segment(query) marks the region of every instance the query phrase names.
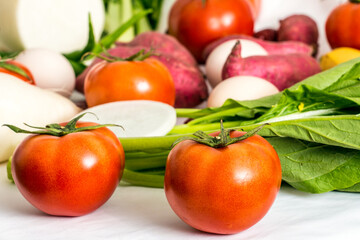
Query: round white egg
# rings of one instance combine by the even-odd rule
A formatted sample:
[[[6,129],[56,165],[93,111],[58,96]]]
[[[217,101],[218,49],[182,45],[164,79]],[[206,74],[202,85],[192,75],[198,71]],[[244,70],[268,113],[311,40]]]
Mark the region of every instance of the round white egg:
[[[53,91],[58,93],[66,97],[69,97],[73,91],[75,87],[75,83],[76,79],[75,73],[69,61],[60,53],[53,50],[47,49],[33,48],[35,49],[27,49],[23,51],[16,57],[16,61],[20,62],[29,69],[33,76],[35,81],[35,84],[39,87]]]
[[[212,50],[207,59],[205,65],[205,69],[207,78],[211,86],[214,87],[222,81],[222,70],[224,65],[226,61],[237,41],[240,41],[241,47],[241,55],[243,58],[251,56],[256,56],[254,55],[261,56],[268,55],[268,53],[262,46],[257,43],[250,40],[242,39],[234,39],[225,42],[216,47],[214,50]]]
[[[208,99],[207,103],[208,107],[217,107],[222,106],[225,101],[230,98],[240,101],[245,100],[252,100],[278,93],[280,91],[273,84],[268,81],[264,79],[252,76],[237,76],[226,79],[217,85],[211,92]]]

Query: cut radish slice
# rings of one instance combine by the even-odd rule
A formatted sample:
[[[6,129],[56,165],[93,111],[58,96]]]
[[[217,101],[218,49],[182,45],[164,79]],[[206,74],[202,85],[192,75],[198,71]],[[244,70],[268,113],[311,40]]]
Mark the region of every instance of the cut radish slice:
[[[91,114],[87,114],[80,120],[94,122],[101,124],[117,124],[122,126],[124,130],[120,127],[108,127],[119,137],[137,137],[160,136],[166,135],[176,124],[176,112],[174,108],[167,104],[155,101],[143,100],[135,100],[131,101],[121,101],[108,103],[89,108],[81,113],[88,112],[94,113],[97,117]]]

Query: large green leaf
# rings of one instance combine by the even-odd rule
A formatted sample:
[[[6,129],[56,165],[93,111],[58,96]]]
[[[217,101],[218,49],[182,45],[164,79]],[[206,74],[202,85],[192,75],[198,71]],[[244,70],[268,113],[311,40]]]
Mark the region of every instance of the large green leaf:
[[[307,141],[319,143],[328,145],[360,150],[360,115],[337,115],[335,116],[317,116],[286,121],[274,122],[268,125],[264,126],[259,134],[265,137],[289,137]],[[251,125],[249,126],[241,127],[246,131],[259,125]]]
[[[282,138],[276,137],[267,139],[275,149],[280,157],[282,169],[282,179],[292,186],[303,191],[315,193],[319,193],[349,188],[360,182],[360,150],[354,150],[303,141],[291,138]],[[352,191],[358,190],[353,188]]]

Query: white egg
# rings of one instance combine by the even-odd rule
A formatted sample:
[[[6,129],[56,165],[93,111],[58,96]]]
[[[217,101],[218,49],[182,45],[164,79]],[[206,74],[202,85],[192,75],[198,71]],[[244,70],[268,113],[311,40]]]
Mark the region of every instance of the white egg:
[[[264,79],[252,76],[237,76],[226,79],[217,85],[211,92],[208,99],[207,103],[208,107],[218,107],[222,105],[227,99],[231,98],[235,100],[252,100],[278,93],[280,91],[273,84],[268,81]]]
[[[234,46],[239,39],[234,39],[225,42],[216,47],[209,55],[206,61],[205,66],[206,75],[209,82],[212,87],[214,87],[222,81],[222,70],[224,65]],[[257,43],[250,40],[240,39],[241,49],[241,55],[243,58],[251,56],[260,55],[268,55],[268,53],[262,46]]]
[[[53,50],[45,49],[36,48],[32,49],[27,49],[22,52],[16,57],[16,61],[21,63],[28,68],[33,75],[35,83],[38,87],[50,90],[58,93],[66,97],[69,97],[73,91],[75,87],[76,76],[72,67],[69,61],[60,53]]]

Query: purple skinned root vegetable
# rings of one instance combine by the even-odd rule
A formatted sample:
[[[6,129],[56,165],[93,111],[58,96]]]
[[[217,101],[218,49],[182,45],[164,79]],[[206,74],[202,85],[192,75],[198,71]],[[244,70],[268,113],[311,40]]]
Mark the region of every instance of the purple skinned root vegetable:
[[[300,53],[310,55],[312,55],[314,50],[313,47],[301,42],[294,41],[274,42],[262,40],[254,37],[243,35],[232,35],[222,38],[211,43],[205,48],[202,55],[205,61],[211,51],[224,42],[235,39],[245,39],[253,41],[257,43],[263,47],[267,51],[269,55],[280,55],[285,54]]]
[[[273,29],[264,29],[259,31],[255,33],[254,32],[254,37],[262,40],[269,41],[277,41],[277,30]]]
[[[195,59],[192,55],[177,39],[172,36],[158,32],[154,31],[149,31],[140,34],[135,37],[131,42],[127,43],[117,43],[117,45],[123,45],[133,47],[138,46],[142,46],[151,48],[155,49],[159,52],[167,54],[187,64],[194,65],[198,65]]]
[[[278,30],[278,41],[297,41],[305,43],[314,47],[315,51],[314,55],[315,55],[318,47],[318,43],[319,35],[317,24],[312,18],[306,15],[296,14],[298,15],[292,15],[280,21],[280,26]]]
[[[208,95],[208,89],[205,81],[201,72],[197,66],[188,65],[182,62],[177,60],[171,56],[168,56],[164,54],[152,56],[162,62],[169,70],[173,78],[175,86],[176,93],[175,106],[177,108],[190,108],[194,107],[198,105],[207,99]]]
[[[241,58],[241,44],[238,42],[234,47],[223,68],[222,78],[225,79],[235,76],[256,76],[267,80],[276,86],[280,91],[291,86],[300,81],[321,71],[319,64],[314,58],[306,54],[301,54],[297,53],[285,55],[253,56],[245,58]]]

